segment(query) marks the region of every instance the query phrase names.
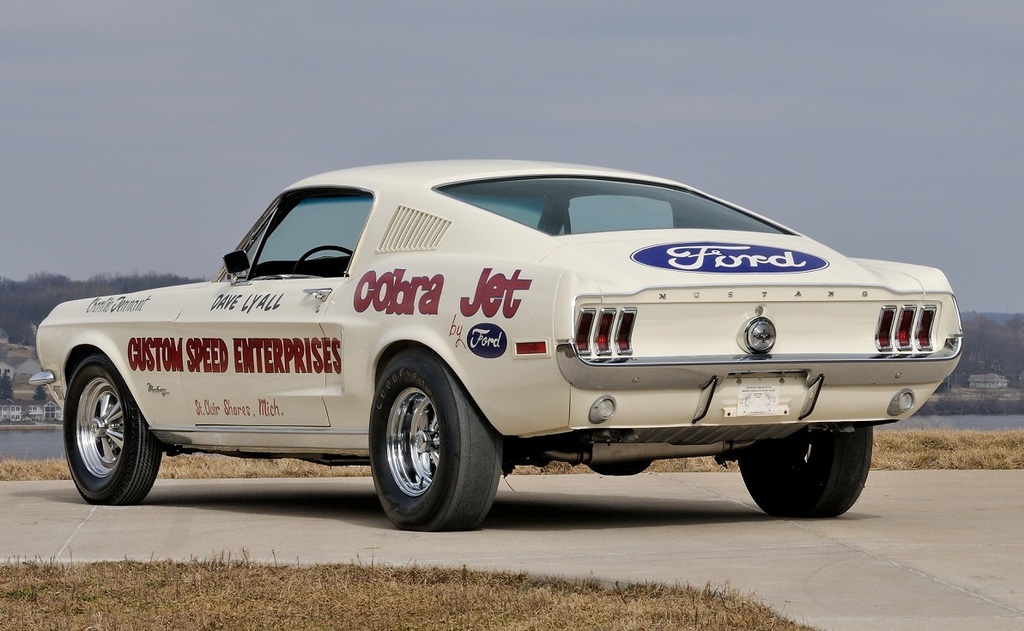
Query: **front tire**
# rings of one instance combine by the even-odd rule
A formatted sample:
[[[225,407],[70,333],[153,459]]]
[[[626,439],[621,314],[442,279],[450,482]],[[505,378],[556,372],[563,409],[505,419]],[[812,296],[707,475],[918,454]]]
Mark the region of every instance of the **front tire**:
[[[78,365],[70,379],[64,419],[64,445],[71,476],[81,496],[90,504],[113,505],[128,505],[140,503],[152,488],[158,472],[162,455],[161,444],[150,432],[132,395],[110,360],[102,355],[92,355]]]
[[[397,527],[408,530],[435,531],[473,529],[487,516],[494,499],[501,473],[502,438],[483,418],[449,370],[437,357],[421,349],[402,352],[388,363],[377,386],[370,422],[371,469],[378,497],[387,515]]]
[[[846,432],[827,430],[802,430],[784,439],[767,441],[752,448],[750,452],[739,458],[739,467],[745,484],[756,504],[767,514],[780,517],[823,518],[839,516],[849,510],[861,495],[870,468],[873,440],[873,428],[869,426]]]

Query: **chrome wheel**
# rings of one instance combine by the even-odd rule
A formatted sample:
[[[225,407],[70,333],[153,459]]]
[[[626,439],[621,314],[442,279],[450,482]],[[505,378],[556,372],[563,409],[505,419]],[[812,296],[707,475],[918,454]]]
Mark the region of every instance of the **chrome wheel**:
[[[98,478],[104,478],[110,475],[115,469],[124,447],[125,421],[121,402],[113,385],[106,378],[98,377],[88,382],[81,394],[76,416],[76,436],[78,452],[87,471]]]
[[[157,476],[164,447],[152,434],[130,390],[110,360],[105,355],[95,354],[84,358],[74,370],[68,384],[64,422],[63,439],[71,476],[79,493],[89,504],[128,505],[141,502],[151,489]]]
[[[426,349],[412,348],[399,353],[388,362],[378,378],[369,430],[371,471],[381,505],[394,524],[403,529],[424,531],[463,530],[477,527],[484,519],[494,500],[501,471],[503,443],[501,437],[482,417],[446,364]]]
[[[407,388],[401,392],[392,405],[387,424],[386,443],[386,455],[389,468],[394,479],[401,491],[411,497],[420,496],[428,490],[438,468],[440,440],[437,414],[429,397],[420,388]]]

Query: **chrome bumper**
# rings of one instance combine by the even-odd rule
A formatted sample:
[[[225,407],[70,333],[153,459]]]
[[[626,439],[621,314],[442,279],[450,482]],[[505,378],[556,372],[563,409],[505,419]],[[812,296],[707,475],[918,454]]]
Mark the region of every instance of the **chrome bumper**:
[[[738,355],[734,356],[586,359],[580,358],[570,342],[561,342],[556,347],[556,359],[561,373],[571,385],[584,389],[620,390],[640,390],[686,388],[703,388],[714,380],[720,382],[729,376],[760,374],[804,373],[809,384],[822,377],[829,386],[856,385],[882,385],[905,386],[940,382],[951,373],[959,361],[962,345],[959,339],[950,339],[944,348],[932,353],[916,355],[879,354],[875,355],[842,355],[820,354],[792,355]]]

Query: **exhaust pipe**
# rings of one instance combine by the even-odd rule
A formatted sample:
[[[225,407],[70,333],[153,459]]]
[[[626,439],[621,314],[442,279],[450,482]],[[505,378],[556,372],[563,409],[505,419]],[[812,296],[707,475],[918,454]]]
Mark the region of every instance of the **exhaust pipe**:
[[[609,464],[640,461],[722,455],[729,452],[743,449],[753,445],[756,441],[721,441],[716,443],[692,445],[675,445],[667,443],[593,443],[586,448],[575,452],[557,451],[544,451],[543,456],[553,461],[565,462],[573,465],[584,464]]]

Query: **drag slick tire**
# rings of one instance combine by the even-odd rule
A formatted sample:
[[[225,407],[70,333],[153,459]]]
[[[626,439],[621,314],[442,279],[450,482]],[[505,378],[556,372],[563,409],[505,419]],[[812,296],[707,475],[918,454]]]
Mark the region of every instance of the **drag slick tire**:
[[[371,467],[378,498],[387,515],[398,528],[409,530],[434,531],[473,529],[482,522],[492,505],[500,477],[502,439],[480,414],[455,377],[441,360],[425,350],[414,349],[401,352],[388,363],[378,382],[371,415],[370,431]]]
[[[837,517],[850,509],[860,496],[869,471],[872,451],[873,431],[870,426],[843,432],[823,429],[802,430],[785,439],[762,441],[738,460],[743,480],[753,500],[767,514],[780,517],[817,518]]]
[[[76,367],[69,383],[63,428],[64,446],[72,478],[81,496],[91,504],[114,505],[128,505],[140,503],[151,489],[158,473],[162,455],[162,445],[151,433],[123,379],[106,356],[97,354],[88,357]]]

